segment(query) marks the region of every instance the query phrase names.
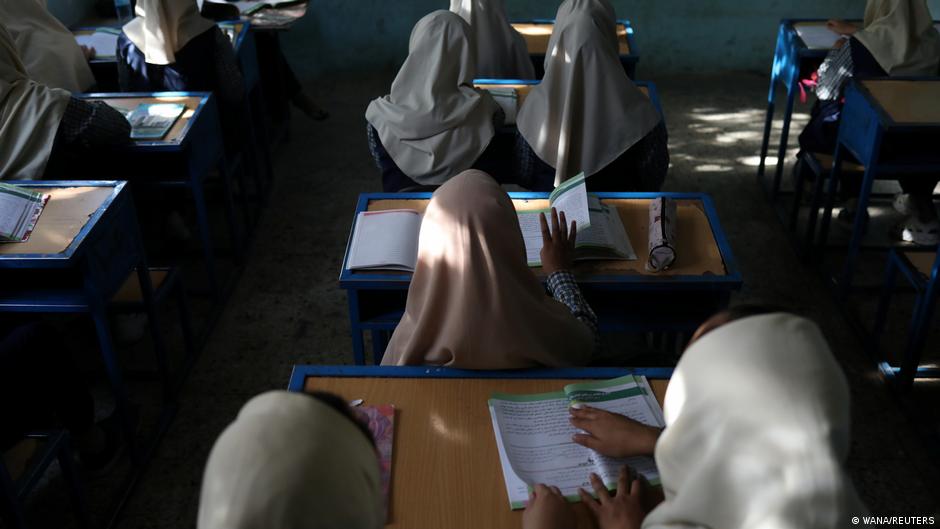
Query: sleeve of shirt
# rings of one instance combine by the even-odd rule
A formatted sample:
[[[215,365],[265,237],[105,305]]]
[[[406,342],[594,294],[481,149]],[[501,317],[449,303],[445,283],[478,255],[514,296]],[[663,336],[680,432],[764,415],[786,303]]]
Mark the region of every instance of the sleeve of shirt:
[[[575,318],[587,325],[597,340],[597,316],[585,300],[571,272],[564,270],[553,272],[549,277],[547,281],[549,291],[553,298],[567,306]]]
[[[70,145],[79,145],[85,148],[104,146],[119,146],[130,142],[131,126],[123,115],[103,102],[97,101],[91,102],[71,97],[59,125],[56,137],[57,141]]]

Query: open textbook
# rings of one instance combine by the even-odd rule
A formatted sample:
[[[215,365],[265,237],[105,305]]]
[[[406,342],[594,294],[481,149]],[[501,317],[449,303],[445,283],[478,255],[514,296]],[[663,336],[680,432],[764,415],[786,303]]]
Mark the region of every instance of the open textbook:
[[[84,34],[76,35],[75,38],[78,44],[95,50],[95,58],[102,59],[112,59],[116,57],[117,41],[121,32],[121,28],[99,27],[89,34]]]
[[[22,187],[8,184],[0,183],[0,242],[26,242],[31,234],[45,205],[49,199],[50,195],[33,192]]]
[[[797,23],[794,27],[799,37],[809,49],[829,49],[833,47],[838,40],[847,38],[829,29],[825,24],[815,23]]]
[[[414,210],[361,211],[357,217],[350,246],[347,267],[351,270],[381,270],[414,271],[417,262],[418,242],[422,215]]]
[[[528,498],[530,488],[539,483],[558,487],[569,501],[579,501],[578,488],[592,491],[588,475],[592,472],[597,473],[608,489],[615,489],[621,467],[628,465],[641,474],[652,484],[659,484],[659,475],[653,457],[609,458],[573,442],[571,437],[576,433],[583,433],[570,424],[568,407],[574,404],[581,403],[625,416],[651,426],[664,427],[665,423],[661,409],[645,377],[629,375],[617,379],[568,385],[558,392],[530,395],[493,394],[488,402],[506,488],[511,509],[523,509]]]
[[[164,137],[184,112],[186,108],[184,104],[174,103],[142,103],[133,108],[126,108],[109,103],[114,108],[123,114],[132,127],[130,138],[141,140],[158,140]]]
[[[286,7],[303,3],[307,0],[274,0],[252,1],[238,1],[216,0],[204,0],[198,4],[201,10],[202,4],[206,2],[230,6],[238,9],[239,14],[244,15],[248,15],[266,7]]]

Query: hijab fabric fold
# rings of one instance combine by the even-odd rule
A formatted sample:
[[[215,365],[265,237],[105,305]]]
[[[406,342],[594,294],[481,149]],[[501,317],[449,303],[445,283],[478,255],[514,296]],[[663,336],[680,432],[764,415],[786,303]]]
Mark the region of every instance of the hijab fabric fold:
[[[471,42],[476,51],[476,78],[513,79],[535,79],[535,71],[523,36],[511,26],[506,14],[503,0],[451,0],[450,11],[459,14],[470,26]]]
[[[518,130],[539,158],[556,169],[556,185],[582,172],[589,177],[604,168],[645,136],[659,123],[661,118],[651,102],[625,74],[619,59],[614,10],[607,0],[567,0],[559,7],[545,60],[545,77],[529,93],[517,117]]]
[[[213,27],[213,22],[201,16],[195,0],[137,0],[135,11],[137,16],[122,28],[128,38],[144,55],[147,63],[157,65],[173,64],[175,60],[175,53],[181,49],[192,39]]]
[[[409,288],[405,312],[391,339],[382,361],[382,365],[439,365],[471,369],[507,369],[540,366],[586,365],[593,353],[594,337],[588,327],[573,317],[565,305],[549,297],[527,264],[524,244],[515,209],[509,197],[492,177],[481,171],[468,170],[453,178],[435,192],[425,212],[420,231],[417,266]]]
[[[409,54],[392,84],[390,94],[372,101],[365,114],[367,121],[375,128],[384,147],[401,171],[420,184],[429,185],[441,184],[460,172],[471,167],[486,148],[495,133],[493,117],[498,105],[487,92],[474,88],[475,56],[467,23],[457,14],[439,9],[424,17],[415,26],[410,37]]]
[[[650,513],[642,524],[643,529],[693,528],[750,529],[760,527],[780,529],[825,529],[851,526],[851,518],[866,511],[843,467],[849,451],[850,430],[849,389],[843,374],[817,326],[804,318],[780,313],[743,318],[717,328],[690,345],[675,370],[665,397],[664,413],[667,426],[656,445],[655,453],[666,500]]]
[[[881,67],[890,75],[940,75],[940,34],[934,26],[930,12],[925,0],[868,0],[864,18],[864,27],[853,35],[857,39],[867,48]]]
[[[385,517],[377,458],[374,447],[350,419],[328,405],[307,395],[282,391],[272,391],[257,396],[244,405],[237,417],[218,438],[210,454],[203,478],[197,524],[198,529],[377,529],[384,526]]]

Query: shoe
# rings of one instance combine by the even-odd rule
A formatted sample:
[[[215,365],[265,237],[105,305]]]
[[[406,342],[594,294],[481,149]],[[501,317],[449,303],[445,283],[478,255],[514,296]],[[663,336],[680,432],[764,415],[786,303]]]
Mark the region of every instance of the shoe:
[[[905,193],[899,193],[894,196],[892,203],[893,209],[899,213],[907,216],[914,215],[916,211],[911,201],[910,195]]]
[[[934,219],[928,222],[922,222],[918,219],[914,217],[909,217],[900,225],[897,236],[900,240],[922,246],[935,246],[940,244],[940,221]]]

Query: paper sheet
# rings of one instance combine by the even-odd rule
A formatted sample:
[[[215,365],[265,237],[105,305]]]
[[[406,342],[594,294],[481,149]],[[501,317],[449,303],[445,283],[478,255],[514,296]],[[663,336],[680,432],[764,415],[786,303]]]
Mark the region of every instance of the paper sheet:
[[[95,49],[95,58],[114,58],[116,54],[118,35],[113,33],[101,31],[97,31],[87,35],[76,35],[75,38],[78,44],[84,46]]]
[[[829,29],[825,24],[814,23],[812,24],[796,24],[795,28],[798,35],[809,49],[831,49],[838,40],[845,38]]]

